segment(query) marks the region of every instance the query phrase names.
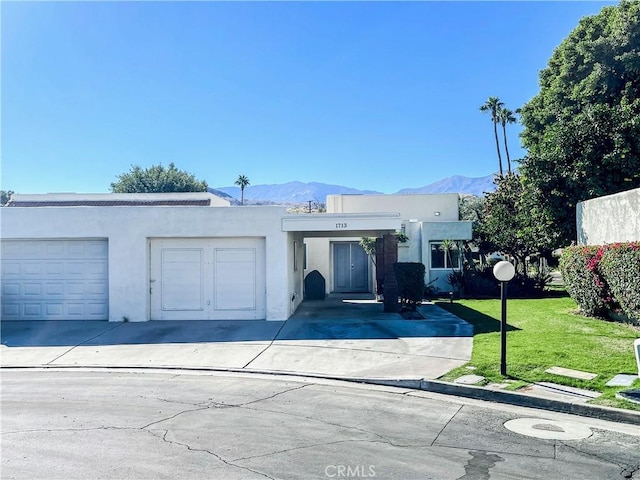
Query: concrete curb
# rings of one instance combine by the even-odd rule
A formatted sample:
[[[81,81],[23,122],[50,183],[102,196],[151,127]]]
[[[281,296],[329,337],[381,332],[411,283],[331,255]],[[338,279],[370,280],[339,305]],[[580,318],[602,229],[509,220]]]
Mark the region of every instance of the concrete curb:
[[[410,389],[492,402],[539,409],[594,418],[616,422],[640,425],[640,411],[626,410],[611,407],[597,406],[581,403],[564,402],[521,393],[489,389],[476,386],[461,385],[448,382],[418,378],[410,379],[389,379],[329,376],[325,375],[278,371],[266,371],[246,369],[195,367],[165,366],[84,366],[32,365],[22,366],[0,367],[0,371],[5,370],[30,370],[41,369],[59,370],[82,369],[137,370],[160,370],[183,371],[218,372],[269,375],[275,375],[349,382]]]
[[[599,406],[581,403],[566,402],[515,392],[488,389],[481,387],[455,384],[446,382],[431,380],[422,380],[419,387],[415,388],[415,382],[411,379],[405,385],[402,380],[393,381],[369,379],[366,383],[417,389],[430,392],[512,405],[539,409],[588,417],[617,422],[627,423],[640,425],[640,411],[626,410],[611,407]]]

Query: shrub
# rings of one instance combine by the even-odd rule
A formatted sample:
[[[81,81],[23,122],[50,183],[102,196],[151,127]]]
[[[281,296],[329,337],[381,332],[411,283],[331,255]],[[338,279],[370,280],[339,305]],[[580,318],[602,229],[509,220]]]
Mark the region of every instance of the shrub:
[[[519,273],[509,282],[509,297],[520,298],[537,298],[542,297],[544,293],[544,289],[550,280],[549,276],[539,273],[534,276],[532,276]]]
[[[463,270],[465,295],[484,297],[495,297],[499,295],[499,283],[495,278],[493,274],[493,266],[490,265],[478,266],[472,269],[467,263]]]
[[[565,248],[560,262],[562,276],[568,292],[584,314],[592,316],[605,316],[608,310],[607,300],[612,301],[611,297],[608,293],[608,288],[598,268],[599,261],[602,255],[602,247],[594,246],[573,246]]]
[[[421,303],[425,289],[424,277],[425,273],[425,267],[423,263],[409,262],[400,262],[394,264],[394,269],[396,277],[398,289],[398,293],[403,307],[408,308],[412,311],[416,309],[417,304]]]
[[[612,294],[627,317],[640,321],[640,241],[631,243],[619,243],[606,246],[599,262],[599,269],[602,273]]]

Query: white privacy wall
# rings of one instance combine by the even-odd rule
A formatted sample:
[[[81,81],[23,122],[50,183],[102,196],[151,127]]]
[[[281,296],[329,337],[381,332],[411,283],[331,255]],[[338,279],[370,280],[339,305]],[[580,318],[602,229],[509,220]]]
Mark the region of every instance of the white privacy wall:
[[[640,241],[640,188],[637,189],[597,198],[578,203],[576,208],[577,220],[577,236],[578,244],[585,245],[601,245],[608,243],[635,241]]]
[[[107,239],[109,247],[109,321],[122,321],[125,317],[132,321],[145,321],[150,318],[149,287],[149,238],[214,238],[235,237],[264,238],[266,247],[266,320],[284,320],[290,315],[292,307],[291,303],[292,289],[298,289],[300,281],[290,280],[292,259],[289,247],[293,236],[281,230],[281,219],[287,208],[270,206],[218,207],[138,207],[126,206],[102,207],[7,207],[1,209],[2,239]]]

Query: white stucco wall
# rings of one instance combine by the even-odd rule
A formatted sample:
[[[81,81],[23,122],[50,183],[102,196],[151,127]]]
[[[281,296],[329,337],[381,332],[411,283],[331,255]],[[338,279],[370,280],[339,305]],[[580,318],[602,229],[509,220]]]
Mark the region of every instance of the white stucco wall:
[[[286,207],[254,206],[217,208],[205,207],[7,207],[0,209],[2,239],[109,239],[109,321],[121,321],[125,316],[131,321],[145,321],[150,318],[149,295],[149,238],[189,238],[244,237],[265,238],[266,252],[266,320],[282,320],[288,317],[297,304],[292,305],[291,296],[299,287],[300,279],[291,279],[293,234],[281,231],[281,219],[286,213]]]
[[[414,219],[420,221],[458,221],[459,195],[455,192],[445,194],[423,194],[387,195],[383,194],[371,195],[328,195],[326,201],[328,213],[355,213],[378,212],[399,212],[403,220]]]
[[[597,198],[578,203],[576,208],[577,222],[577,236],[578,244],[585,245],[600,245],[608,243],[635,241],[640,241],[640,188],[637,189]]]
[[[289,273],[288,279],[289,303],[289,315],[293,314],[303,300],[303,296],[304,290],[303,286],[304,272],[304,248],[303,237],[300,233],[289,232],[287,236],[287,269]]]

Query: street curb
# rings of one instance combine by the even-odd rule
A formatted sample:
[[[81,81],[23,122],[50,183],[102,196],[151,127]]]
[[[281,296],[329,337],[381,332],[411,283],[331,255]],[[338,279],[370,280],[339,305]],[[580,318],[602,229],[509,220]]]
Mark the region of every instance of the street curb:
[[[640,411],[626,410],[616,408],[579,403],[565,402],[557,400],[547,399],[522,393],[487,389],[482,387],[462,385],[433,380],[422,380],[418,389],[429,392],[462,397],[552,411],[561,413],[565,413],[611,421],[640,425]],[[415,382],[411,380],[404,384],[402,380],[391,381],[368,379],[367,383],[416,389]]]
[[[435,380],[426,380],[421,378],[407,379],[386,379],[362,377],[345,377],[293,372],[227,368],[200,367],[160,366],[141,366],[137,365],[123,366],[102,366],[94,365],[90,366],[70,365],[32,365],[28,366],[0,366],[0,370],[32,370],[38,369],[49,370],[67,370],[88,368],[116,370],[160,370],[183,371],[218,372],[285,376],[322,379],[336,381],[394,387],[467,398],[576,415],[609,421],[640,425],[640,411],[626,410],[611,407],[597,406],[581,403],[564,402],[516,392],[486,389],[482,387],[457,384]]]

